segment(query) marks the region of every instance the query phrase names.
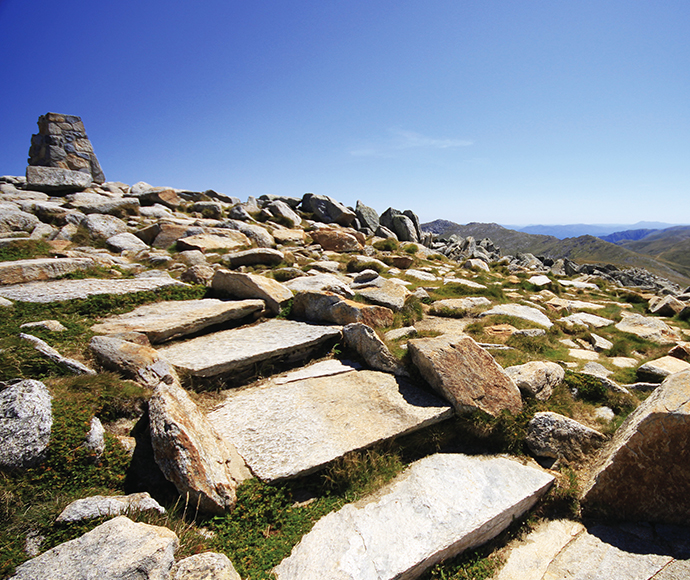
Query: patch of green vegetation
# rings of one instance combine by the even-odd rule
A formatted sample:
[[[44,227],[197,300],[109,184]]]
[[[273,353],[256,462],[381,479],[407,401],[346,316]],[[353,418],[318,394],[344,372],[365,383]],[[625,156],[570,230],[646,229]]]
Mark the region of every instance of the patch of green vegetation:
[[[483,288],[474,288],[463,284],[455,283],[449,283],[434,289],[430,293],[431,297],[435,300],[450,298],[454,298],[470,296],[485,296],[501,303],[506,301],[505,295],[501,286],[496,284],[490,284]]]
[[[412,243],[413,244],[406,244],[403,249],[404,252],[408,254],[412,255],[416,254],[419,250],[419,248],[416,244]]]
[[[359,260],[356,258],[351,258],[347,263],[346,268],[348,272],[360,272],[368,269],[373,270],[380,274],[382,272],[387,268],[383,265],[377,261],[371,260],[372,261]]]
[[[610,407],[617,415],[625,417],[637,406],[637,401],[633,396],[620,392],[614,391],[609,388],[600,380],[596,377],[582,373],[577,373],[567,370],[565,375],[564,382],[573,393],[577,393],[577,397],[587,402],[598,405],[604,405]]]
[[[380,240],[374,242],[373,247],[380,251],[398,251],[399,247],[398,241],[392,238],[386,238],[388,239]]]
[[[5,261],[12,261],[50,257],[51,255],[51,247],[45,240],[41,239],[20,238],[14,241],[7,246],[0,248],[0,262]]]
[[[423,313],[422,302],[415,296],[409,296],[406,300],[402,309],[394,315],[394,321],[392,326],[395,328],[410,326],[423,318]]]
[[[318,519],[376,489],[394,477],[404,467],[396,454],[384,451],[369,450],[358,452],[353,452],[338,460],[327,469],[303,481],[269,484],[253,479],[242,484],[237,491],[237,506],[232,513],[213,518],[209,526],[216,534],[214,549],[227,554],[242,577],[251,580],[272,580],[271,569],[290,554],[291,549],[312,527]],[[295,498],[306,495],[310,500],[298,503]]]
[[[279,313],[277,314],[276,318],[283,319],[287,319],[291,316],[293,305],[294,298],[290,298],[285,305],[281,308]]]

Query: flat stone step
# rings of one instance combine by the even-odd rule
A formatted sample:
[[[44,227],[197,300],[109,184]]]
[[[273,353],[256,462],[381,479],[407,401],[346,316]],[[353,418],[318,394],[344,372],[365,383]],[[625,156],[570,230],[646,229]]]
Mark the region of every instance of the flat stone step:
[[[159,348],[159,352],[179,370],[197,377],[213,377],[233,372],[240,372],[258,363],[279,359],[293,361],[305,358],[329,340],[333,340],[341,335],[341,327],[311,324],[281,319],[275,319],[260,324],[213,333]]]
[[[23,302],[46,303],[76,299],[83,299],[91,296],[108,294],[121,295],[154,290],[169,286],[188,286],[172,278],[164,271],[159,274],[143,276],[130,279],[100,279],[62,280],[31,282],[2,287],[0,285],[0,297]]]
[[[298,580],[321,578],[331,580],[407,580],[419,577],[424,571],[440,561],[482,544],[494,537],[534,505],[550,486],[555,478],[545,472],[502,457],[474,457],[457,454],[436,454],[416,462],[386,487],[375,494],[323,517],[280,564],[274,570],[278,580]]]
[[[151,343],[158,343],[201,331],[208,327],[232,320],[241,319],[264,308],[264,302],[259,300],[222,301],[217,299],[201,299],[184,301],[167,301],[144,305],[124,314],[107,318],[91,327],[94,332],[104,334],[135,332],[146,334]]]
[[[266,481],[301,476],[314,471],[348,452],[415,430],[451,417],[453,413],[449,405],[411,384],[386,373],[365,370],[349,372],[335,376],[316,377],[280,384],[270,381],[263,385],[230,393],[227,400],[208,415],[209,420],[219,434],[235,446],[255,475]]]
[[[0,263],[0,284],[4,285],[29,283],[35,281],[49,280],[80,270],[85,270],[95,266],[94,261],[88,258],[39,258],[4,262]]]

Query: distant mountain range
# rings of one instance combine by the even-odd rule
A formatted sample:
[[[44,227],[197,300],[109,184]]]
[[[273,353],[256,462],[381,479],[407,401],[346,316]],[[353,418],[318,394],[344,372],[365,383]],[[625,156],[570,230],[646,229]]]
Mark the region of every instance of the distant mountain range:
[[[443,236],[454,234],[464,237],[471,236],[480,239],[487,237],[500,247],[503,254],[513,255],[519,252],[529,252],[537,255],[558,258],[567,257],[579,263],[592,263],[613,264],[623,268],[640,267],[683,285],[690,284],[690,226],[677,226],[658,230],[644,227],[609,233],[604,239],[590,235],[582,235],[561,239],[553,235],[535,234],[510,229],[494,223],[471,223],[462,225],[446,220],[436,220],[422,225],[422,229]],[[652,224],[641,222],[635,226]],[[576,224],[573,228],[582,227]],[[553,226],[564,228],[569,226]]]
[[[556,225],[538,225],[520,226],[504,225],[505,228],[531,234],[549,235],[560,239],[590,235],[602,238],[618,232],[636,230],[657,230],[669,228],[683,224],[675,224],[659,222],[646,222],[642,221],[634,224],[578,224]]]

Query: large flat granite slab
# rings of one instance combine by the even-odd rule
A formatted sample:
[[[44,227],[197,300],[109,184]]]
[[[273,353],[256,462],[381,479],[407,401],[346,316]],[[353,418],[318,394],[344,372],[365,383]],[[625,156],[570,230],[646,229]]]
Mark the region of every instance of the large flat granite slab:
[[[265,480],[294,477],[310,473],[348,452],[427,426],[453,416],[452,408],[444,402],[411,384],[386,373],[364,370],[333,376],[310,378],[282,384],[270,381],[263,385],[230,393],[226,401],[208,414],[208,419],[221,436],[234,445],[255,475]]]
[[[229,321],[243,318],[264,308],[264,302],[259,300],[222,301],[217,299],[200,299],[183,301],[166,301],[143,305],[127,313],[105,319],[91,328],[95,333],[109,334],[137,332],[146,334],[151,343],[158,343],[201,331],[207,327]]]
[[[287,320],[275,319],[260,324],[213,333],[159,348],[159,352],[179,370],[198,377],[211,377],[243,370],[257,363],[275,359],[298,360],[307,356],[326,342],[340,336],[342,327],[311,324]]]
[[[326,579],[331,580],[407,580],[417,578],[436,563],[484,543],[494,537],[534,505],[550,486],[555,478],[545,472],[502,457],[474,457],[456,454],[437,454],[425,458],[413,464],[390,484],[375,494],[321,518],[293,549],[291,554],[274,569],[278,580]]]
[[[83,299],[91,296],[108,294],[119,295],[155,290],[168,286],[186,286],[188,285],[171,278],[165,271],[154,275],[142,276],[130,279],[94,279],[45,281],[31,282],[0,287],[0,297],[23,302],[46,303],[76,299]]]

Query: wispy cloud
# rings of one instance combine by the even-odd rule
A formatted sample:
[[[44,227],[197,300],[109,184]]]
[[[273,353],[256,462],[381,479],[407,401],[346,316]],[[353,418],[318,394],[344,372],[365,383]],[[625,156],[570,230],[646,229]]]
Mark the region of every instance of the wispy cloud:
[[[397,128],[389,130],[389,137],[376,143],[369,143],[359,148],[351,150],[350,154],[354,156],[369,157],[382,157],[387,158],[394,157],[396,153],[403,150],[416,149],[444,149],[471,146],[473,142],[465,139],[437,138],[428,136],[415,132]]]

